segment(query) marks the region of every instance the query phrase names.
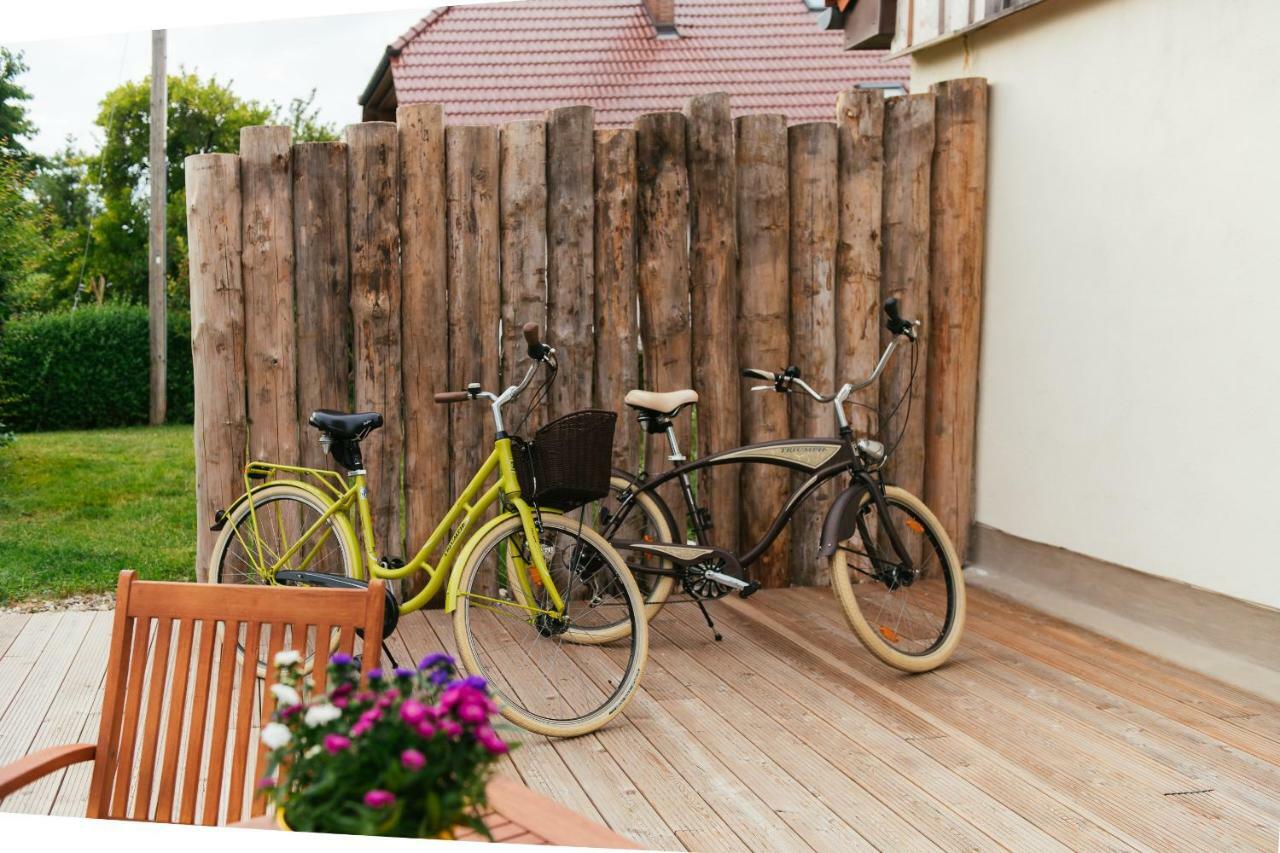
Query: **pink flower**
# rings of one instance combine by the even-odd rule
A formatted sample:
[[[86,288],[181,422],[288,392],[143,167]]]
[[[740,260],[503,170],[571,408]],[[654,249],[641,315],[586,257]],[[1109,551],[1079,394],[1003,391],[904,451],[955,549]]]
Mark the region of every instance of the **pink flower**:
[[[413,699],[409,699],[402,704],[400,708],[400,715],[402,720],[407,724],[411,726],[416,726],[426,720],[427,714],[427,707],[422,703]]]
[[[331,733],[326,735],[323,741],[324,748],[331,754],[336,754],[350,747],[351,741],[348,737],[335,733]]]
[[[478,742],[490,753],[496,755],[506,753],[510,747],[500,738],[492,728],[486,725],[477,728],[475,734]]]
[[[415,727],[419,735],[425,739],[430,739],[436,732],[436,728],[430,721],[424,720]]]
[[[338,685],[332,692],[332,698],[338,698],[343,697],[353,692],[355,684],[349,682]]]
[[[450,737],[457,737],[462,733],[462,728],[455,720],[447,719],[440,722],[440,730]]]
[[[346,709],[349,704],[349,698],[345,696],[333,698],[331,704],[340,709]]]
[[[371,808],[379,809],[387,807],[393,804],[396,800],[395,795],[388,791],[380,789],[372,789],[365,794],[363,798],[364,804]]]
[[[300,712],[303,708],[303,704],[296,704],[281,709],[277,712],[277,716],[281,719],[286,719]]]
[[[257,781],[256,786],[257,790],[263,790],[273,788],[275,784],[275,780],[272,777],[268,776],[262,778]]]
[[[373,708],[362,713],[359,718],[359,721],[371,725],[382,718],[382,711],[377,708]]]
[[[403,751],[400,757],[402,766],[406,769],[412,771],[417,771],[421,769],[425,766],[426,762],[425,756],[418,750],[410,748]]]
[[[468,723],[476,724],[481,723],[487,720],[488,714],[484,706],[474,701],[469,701],[459,706],[457,712],[458,718]]]
[[[360,719],[352,728],[350,733],[352,737],[360,737],[369,731],[372,727],[372,723]]]

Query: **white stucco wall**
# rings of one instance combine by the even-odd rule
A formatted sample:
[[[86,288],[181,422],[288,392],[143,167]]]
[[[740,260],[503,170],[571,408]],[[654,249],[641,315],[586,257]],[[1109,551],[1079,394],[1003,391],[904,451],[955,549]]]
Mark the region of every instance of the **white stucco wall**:
[[[912,91],[955,76],[985,76],[991,83],[988,206],[977,473],[977,520],[1008,533],[1280,608],[1280,49],[1280,4],[1272,0],[1049,0],[957,41],[915,54]]]

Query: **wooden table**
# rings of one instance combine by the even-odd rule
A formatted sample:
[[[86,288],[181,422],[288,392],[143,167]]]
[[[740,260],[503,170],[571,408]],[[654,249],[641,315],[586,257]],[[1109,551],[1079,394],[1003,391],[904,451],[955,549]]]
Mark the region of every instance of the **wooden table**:
[[[632,841],[507,777],[494,776],[487,786],[490,811],[483,816],[495,842],[537,845],[552,845],[620,849],[640,849]],[[243,828],[278,829],[274,816],[265,815],[233,825]],[[467,829],[457,835],[457,840],[484,842],[485,838],[473,830]]]

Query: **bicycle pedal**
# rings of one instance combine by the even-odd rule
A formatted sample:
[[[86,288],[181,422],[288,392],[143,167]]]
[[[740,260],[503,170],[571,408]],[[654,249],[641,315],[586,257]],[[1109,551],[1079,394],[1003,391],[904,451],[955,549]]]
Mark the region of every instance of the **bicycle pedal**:
[[[746,599],[761,588],[761,583],[754,581],[752,581],[745,587],[738,592],[741,598]]]
[[[390,556],[379,558],[379,566],[385,569],[398,569],[404,567],[405,563],[404,559],[400,557]]]

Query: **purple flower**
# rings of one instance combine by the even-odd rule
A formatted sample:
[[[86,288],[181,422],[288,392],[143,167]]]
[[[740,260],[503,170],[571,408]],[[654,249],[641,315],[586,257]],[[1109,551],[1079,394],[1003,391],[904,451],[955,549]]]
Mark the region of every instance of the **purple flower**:
[[[450,656],[442,652],[435,652],[424,657],[418,666],[419,670],[424,670],[443,665],[450,668],[454,666],[454,659]]]
[[[487,681],[483,677],[476,675],[470,675],[461,682],[464,685],[473,689],[483,691],[487,689]]]
[[[324,748],[332,755],[345,750],[350,747],[351,743],[349,738],[339,734],[331,733],[326,735],[323,741]]]
[[[365,794],[363,800],[364,804],[371,808],[379,809],[387,807],[393,804],[396,800],[395,795],[388,791],[380,789],[372,789]]]
[[[372,668],[367,675],[369,682],[381,680],[383,676],[383,672],[381,668]]]
[[[426,720],[427,714],[427,707],[420,702],[414,699],[409,699],[402,704],[400,708],[400,717],[406,723],[412,726],[417,726]]]
[[[397,678],[404,679],[410,678],[414,675],[414,671],[405,667],[395,667],[394,673]]]
[[[343,667],[349,666],[354,663],[354,659],[351,655],[341,652],[336,652],[330,658],[330,666]]]
[[[420,751],[411,748],[403,751],[400,757],[402,765],[406,770],[415,771],[421,770],[426,764],[426,758]]]
[[[435,669],[429,676],[431,683],[437,686],[441,686],[450,680],[450,674],[448,670],[444,669]]]

